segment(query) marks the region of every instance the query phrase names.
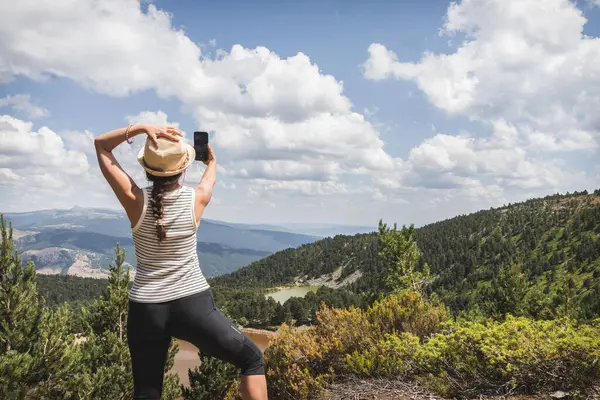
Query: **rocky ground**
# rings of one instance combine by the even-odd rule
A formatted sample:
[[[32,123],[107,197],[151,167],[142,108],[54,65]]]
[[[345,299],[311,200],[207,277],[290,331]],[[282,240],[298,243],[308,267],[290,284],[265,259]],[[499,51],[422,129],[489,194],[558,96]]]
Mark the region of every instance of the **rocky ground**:
[[[308,280],[308,276],[301,277],[299,276],[295,278],[295,284],[298,286],[305,285],[307,284],[311,286],[324,286],[335,289],[348,285],[356,281],[362,276],[362,272],[358,270],[341,280],[340,279],[342,273],[346,265],[342,265],[333,272],[329,274],[325,274],[317,278],[309,279]]]
[[[323,396],[323,400],[444,400],[444,398],[433,393],[427,390],[415,383],[409,383],[400,381],[380,380],[368,380],[353,379],[343,383],[332,385]],[[486,396],[478,396],[473,399],[480,400],[551,400],[600,399],[600,389],[592,389],[586,394],[575,396],[565,393],[559,392],[535,395]]]
[[[442,400],[442,398],[428,391],[423,389],[417,385],[399,381],[379,380],[355,380],[333,385],[328,389],[322,400],[422,400]]]

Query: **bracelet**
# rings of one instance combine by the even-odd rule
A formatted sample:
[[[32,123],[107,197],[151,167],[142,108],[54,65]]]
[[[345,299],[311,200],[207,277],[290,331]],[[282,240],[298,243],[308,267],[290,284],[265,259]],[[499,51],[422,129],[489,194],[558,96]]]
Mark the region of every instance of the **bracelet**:
[[[125,136],[127,143],[131,145],[133,142],[134,141],[130,138],[129,137],[129,131],[132,126],[132,124],[130,124],[127,128],[125,132]]]

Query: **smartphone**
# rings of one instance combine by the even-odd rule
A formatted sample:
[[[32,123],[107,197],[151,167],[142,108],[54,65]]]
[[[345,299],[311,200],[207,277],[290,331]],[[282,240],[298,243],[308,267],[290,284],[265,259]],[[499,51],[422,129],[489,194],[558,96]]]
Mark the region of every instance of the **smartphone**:
[[[200,161],[208,161],[208,146],[209,138],[207,132],[203,132],[196,131],[194,134],[194,147],[196,154],[195,160]]]

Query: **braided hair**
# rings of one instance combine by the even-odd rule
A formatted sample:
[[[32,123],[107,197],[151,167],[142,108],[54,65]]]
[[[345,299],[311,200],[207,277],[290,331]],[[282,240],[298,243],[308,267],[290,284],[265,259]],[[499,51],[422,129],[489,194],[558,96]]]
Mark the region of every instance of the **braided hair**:
[[[152,175],[147,173],[147,179],[153,183],[151,194],[149,201],[154,216],[156,220],[156,230],[159,243],[163,241],[166,237],[166,231],[163,224],[164,212],[163,199],[165,193],[175,189],[179,184],[179,180],[181,174],[174,175],[174,176],[160,177]]]

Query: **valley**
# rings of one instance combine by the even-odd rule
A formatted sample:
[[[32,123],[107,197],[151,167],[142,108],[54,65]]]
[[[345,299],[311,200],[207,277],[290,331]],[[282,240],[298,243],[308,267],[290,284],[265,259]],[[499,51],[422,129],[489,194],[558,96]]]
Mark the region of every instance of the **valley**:
[[[426,263],[433,276],[427,290],[437,294],[456,314],[474,310],[500,316],[508,312],[515,312],[515,304],[525,304],[519,313],[540,317],[566,312],[563,300],[567,294],[570,301],[581,305],[570,310],[587,319],[599,315],[600,281],[600,206],[598,194],[576,193],[567,195],[555,195],[450,219],[416,229],[414,235],[422,254],[419,264],[422,268]],[[223,275],[210,274],[209,282],[215,291],[219,304],[234,312],[234,316],[252,322],[249,326],[263,327],[282,320],[286,311],[295,314],[296,320],[311,321],[320,301],[346,306],[361,303],[356,295],[369,296],[376,294],[383,268],[380,260],[376,234],[358,234],[351,236],[341,235],[279,251],[265,257],[258,254],[248,254],[258,259],[237,270]],[[279,310],[277,304],[271,304],[265,295],[280,290],[309,294],[306,298],[294,300],[295,312]],[[215,245],[203,254],[204,248],[199,245],[205,269],[206,257],[222,255],[228,250]],[[103,248],[106,266],[110,259],[110,241],[94,240],[94,249]],[[56,234],[71,243],[78,243],[69,235]],[[520,282],[518,291],[509,289],[510,282]],[[131,243],[123,242],[126,249]]]
[[[457,217],[415,229],[414,236],[422,253],[419,263],[420,269],[427,265],[433,277],[426,289],[445,302],[455,315],[474,312],[501,317],[509,312],[540,318],[548,318],[552,315],[571,313],[573,317],[589,319],[599,315],[600,305],[600,231],[598,194],[576,193],[567,195],[555,195]],[[350,236],[339,235],[279,251],[251,262],[246,266],[230,273],[211,277],[209,281],[214,290],[218,304],[226,308],[246,326],[261,328],[277,325],[285,321],[301,324],[312,323],[321,302],[339,307],[362,306],[378,295],[384,266],[378,256],[379,248],[376,234],[357,234]],[[45,284],[44,277],[40,276],[43,292],[50,293],[56,282]],[[204,269],[207,257],[223,250],[214,248],[202,255]],[[264,296],[275,291],[289,294],[278,294],[280,302]],[[105,255],[107,264],[109,247],[107,243]],[[295,293],[303,297],[294,296],[293,301],[287,301]]]

